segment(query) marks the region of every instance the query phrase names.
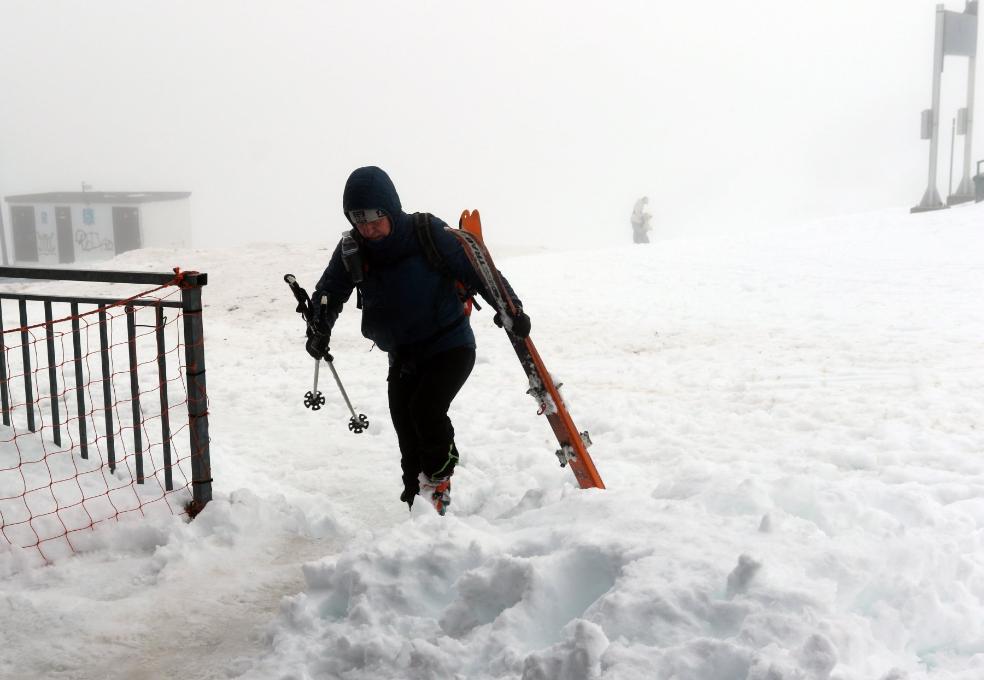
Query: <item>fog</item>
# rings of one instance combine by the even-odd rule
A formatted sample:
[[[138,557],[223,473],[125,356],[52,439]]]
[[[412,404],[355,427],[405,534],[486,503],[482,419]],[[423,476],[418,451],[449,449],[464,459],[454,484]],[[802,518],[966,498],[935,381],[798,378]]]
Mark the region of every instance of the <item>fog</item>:
[[[190,191],[195,246],[211,248],[256,241],[332,242],[346,225],[340,208],[347,174],[360,165],[377,164],[391,173],[408,211],[427,210],[452,222],[463,208],[480,208],[496,241],[558,246],[630,242],[629,214],[635,198],[649,194],[657,237],[709,230],[731,231],[875,208],[916,205],[925,189],[928,143],[919,139],[919,111],[930,106],[934,1],[725,2],[456,2],[160,0],[2,1],[0,15],[2,122],[0,129],[0,194],[77,190],[84,181],[98,191]],[[950,124],[966,81],[965,59],[947,59],[941,131],[940,194],[946,196]],[[961,12],[964,3],[951,1],[946,8]]]

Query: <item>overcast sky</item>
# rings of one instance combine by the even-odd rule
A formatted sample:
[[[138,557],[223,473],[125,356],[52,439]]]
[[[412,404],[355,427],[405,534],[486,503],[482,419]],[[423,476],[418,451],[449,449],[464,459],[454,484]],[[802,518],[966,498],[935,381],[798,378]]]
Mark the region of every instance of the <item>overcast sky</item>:
[[[212,0],[0,0],[0,111],[0,194],[79,189],[83,180],[98,190],[189,190],[196,245],[269,241],[334,242],[342,229],[341,192],[348,173],[359,165],[378,164],[392,175],[407,210],[429,211],[453,223],[463,208],[480,208],[493,241],[537,243],[629,242],[628,215],[636,198],[649,194],[657,230],[670,234],[727,229],[917,203],[925,190],[928,143],[919,139],[919,112],[930,104],[934,1],[768,0],[681,2],[462,1]],[[951,118],[966,85],[966,59],[950,58],[945,73],[940,193],[946,195]],[[946,8],[961,12],[965,3],[950,1]]]

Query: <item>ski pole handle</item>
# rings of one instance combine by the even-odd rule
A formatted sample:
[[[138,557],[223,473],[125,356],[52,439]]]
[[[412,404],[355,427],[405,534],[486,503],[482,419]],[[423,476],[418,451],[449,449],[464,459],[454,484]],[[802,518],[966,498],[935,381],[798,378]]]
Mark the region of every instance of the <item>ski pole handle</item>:
[[[288,284],[298,303],[296,311],[301,314],[306,322],[310,322],[310,299],[308,294],[298,283],[294,274],[286,274],[284,277],[285,282]]]
[[[291,274],[285,274],[284,279],[290,288],[298,304],[296,310],[304,319],[309,326],[310,306],[310,300],[308,294],[298,283],[295,276]],[[312,390],[306,393],[304,399],[304,403],[305,407],[315,410],[319,410],[326,402],[325,398],[318,389],[318,380],[319,376],[320,362],[316,360],[315,366],[314,381]]]

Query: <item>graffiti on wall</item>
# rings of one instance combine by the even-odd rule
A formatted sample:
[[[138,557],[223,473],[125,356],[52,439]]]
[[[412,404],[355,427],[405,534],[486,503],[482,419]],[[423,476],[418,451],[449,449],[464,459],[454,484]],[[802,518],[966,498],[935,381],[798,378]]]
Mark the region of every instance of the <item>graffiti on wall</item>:
[[[79,229],[75,233],[75,240],[76,244],[82,251],[87,252],[98,250],[105,250],[111,252],[115,251],[113,239],[106,238],[98,232],[94,231],[86,231]]]
[[[54,233],[37,233],[38,254],[41,256],[53,256],[57,255],[57,249]]]

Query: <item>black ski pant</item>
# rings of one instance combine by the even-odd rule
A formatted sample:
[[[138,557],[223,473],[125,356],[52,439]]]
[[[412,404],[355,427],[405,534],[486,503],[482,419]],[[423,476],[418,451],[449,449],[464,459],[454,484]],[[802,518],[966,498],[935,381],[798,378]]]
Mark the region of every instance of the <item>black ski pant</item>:
[[[475,349],[470,347],[456,347],[419,362],[396,359],[390,369],[388,379],[388,392],[389,406],[400,449],[404,488],[413,495],[419,490],[418,475],[421,471],[428,476],[445,477],[451,474],[458,459],[458,453],[454,443],[454,429],[447,414],[452,401],[466,381],[475,364]]]

